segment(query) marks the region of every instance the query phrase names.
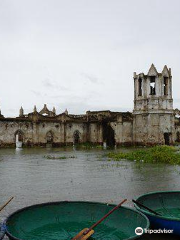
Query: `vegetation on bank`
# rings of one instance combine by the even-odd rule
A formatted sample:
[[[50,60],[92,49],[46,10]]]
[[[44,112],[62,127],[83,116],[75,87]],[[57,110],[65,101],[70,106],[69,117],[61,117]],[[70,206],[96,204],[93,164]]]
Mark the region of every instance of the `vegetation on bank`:
[[[87,142],[83,143],[80,143],[75,145],[76,148],[83,149],[87,149],[100,148],[100,149],[104,147],[103,146],[98,144]]]
[[[125,159],[134,161],[138,162],[155,163],[161,163],[176,164],[180,164],[180,156],[179,149],[171,146],[154,146],[156,147],[147,148],[139,150],[135,150],[131,152],[111,152],[106,155],[110,158],[110,159],[118,161],[122,159]]]
[[[58,160],[56,159],[60,160],[58,159],[64,159],[77,158],[74,156],[55,156],[51,155],[47,155],[43,157],[47,159]]]

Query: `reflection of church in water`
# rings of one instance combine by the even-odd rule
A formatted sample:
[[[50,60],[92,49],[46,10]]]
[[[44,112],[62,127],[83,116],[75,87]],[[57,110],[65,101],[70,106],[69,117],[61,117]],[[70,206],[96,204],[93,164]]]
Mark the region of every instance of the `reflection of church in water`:
[[[0,146],[16,145],[15,143],[21,144],[29,146],[51,144],[55,146],[68,145],[88,142],[100,144],[106,143],[108,146],[113,145],[142,145],[165,144],[172,144],[176,141],[180,141],[180,122],[177,116],[180,114],[179,110],[173,110],[172,87],[172,81],[171,70],[164,66],[163,71],[159,74],[153,64],[152,64],[146,76],[143,72],[139,74],[134,73],[134,109],[132,113],[128,112],[112,112],[108,110],[104,111],[88,111],[82,115],[75,115],[69,114],[67,110],[57,116],[55,108],[50,112],[45,104],[43,108],[39,113],[36,108],[29,114],[24,114],[23,108],[21,107],[19,116],[15,118],[7,118],[0,114]]]

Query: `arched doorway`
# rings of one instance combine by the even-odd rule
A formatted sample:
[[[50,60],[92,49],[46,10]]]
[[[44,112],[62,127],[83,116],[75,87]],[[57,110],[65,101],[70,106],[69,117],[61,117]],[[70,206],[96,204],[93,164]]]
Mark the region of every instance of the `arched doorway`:
[[[103,142],[105,142],[107,146],[111,147],[115,146],[115,136],[114,131],[109,122],[104,122],[103,125]]]
[[[77,130],[76,130],[73,135],[73,144],[75,145],[80,143],[80,132]]]
[[[15,135],[15,140],[16,148],[21,148],[24,140],[24,134],[21,130],[17,130],[14,135]]]
[[[167,132],[165,133],[164,134],[165,145],[170,145],[170,135],[172,134]]]
[[[46,137],[47,144],[52,144],[53,142],[53,133],[54,132],[51,131],[47,132]]]

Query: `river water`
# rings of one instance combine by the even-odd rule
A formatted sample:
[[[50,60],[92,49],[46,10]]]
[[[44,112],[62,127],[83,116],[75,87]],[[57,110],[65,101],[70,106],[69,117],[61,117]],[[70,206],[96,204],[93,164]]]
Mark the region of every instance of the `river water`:
[[[172,190],[180,190],[180,167],[163,164],[156,164],[138,163],[126,160],[120,161],[109,161],[105,155],[109,150],[92,149],[90,150],[76,150],[72,148],[54,148],[52,149],[40,148],[18,150],[12,149],[0,149],[0,206],[12,196],[16,197],[0,214],[0,220],[6,218],[9,214],[18,209],[30,205],[44,202],[69,200],[78,201],[94,201],[118,204],[124,197],[129,199],[127,205],[133,207],[131,199],[143,194],[151,191]],[[169,236],[146,236],[141,239],[179,239],[173,236]],[[46,159],[47,154],[55,157],[64,156],[65,159]],[[132,150],[123,148],[115,151],[130,151]]]

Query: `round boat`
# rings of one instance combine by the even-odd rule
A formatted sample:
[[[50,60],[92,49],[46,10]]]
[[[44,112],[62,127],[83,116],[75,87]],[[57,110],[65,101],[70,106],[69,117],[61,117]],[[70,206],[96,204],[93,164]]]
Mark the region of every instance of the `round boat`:
[[[89,227],[99,220],[115,206],[111,204],[109,205],[103,203],[87,202],[54,202],[52,203],[46,203],[38,205],[35,205],[19,210],[8,217],[6,221],[6,233],[10,239],[17,240],[69,240],[83,229]],[[132,209],[124,207],[120,207],[100,224],[95,228],[95,232],[91,238],[94,240],[127,240],[139,238],[135,233],[136,227],[149,228],[149,220],[141,213]]]
[[[174,235],[175,234],[180,235],[180,191],[170,191],[166,192],[155,192],[146,194],[141,196],[137,198],[137,202],[138,202],[158,213],[160,214],[160,216],[152,213],[142,207],[139,207],[139,205],[135,204],[136,209],[143,213],[149,218],[152,228],[156,229],[160,229],[173,230]]]

